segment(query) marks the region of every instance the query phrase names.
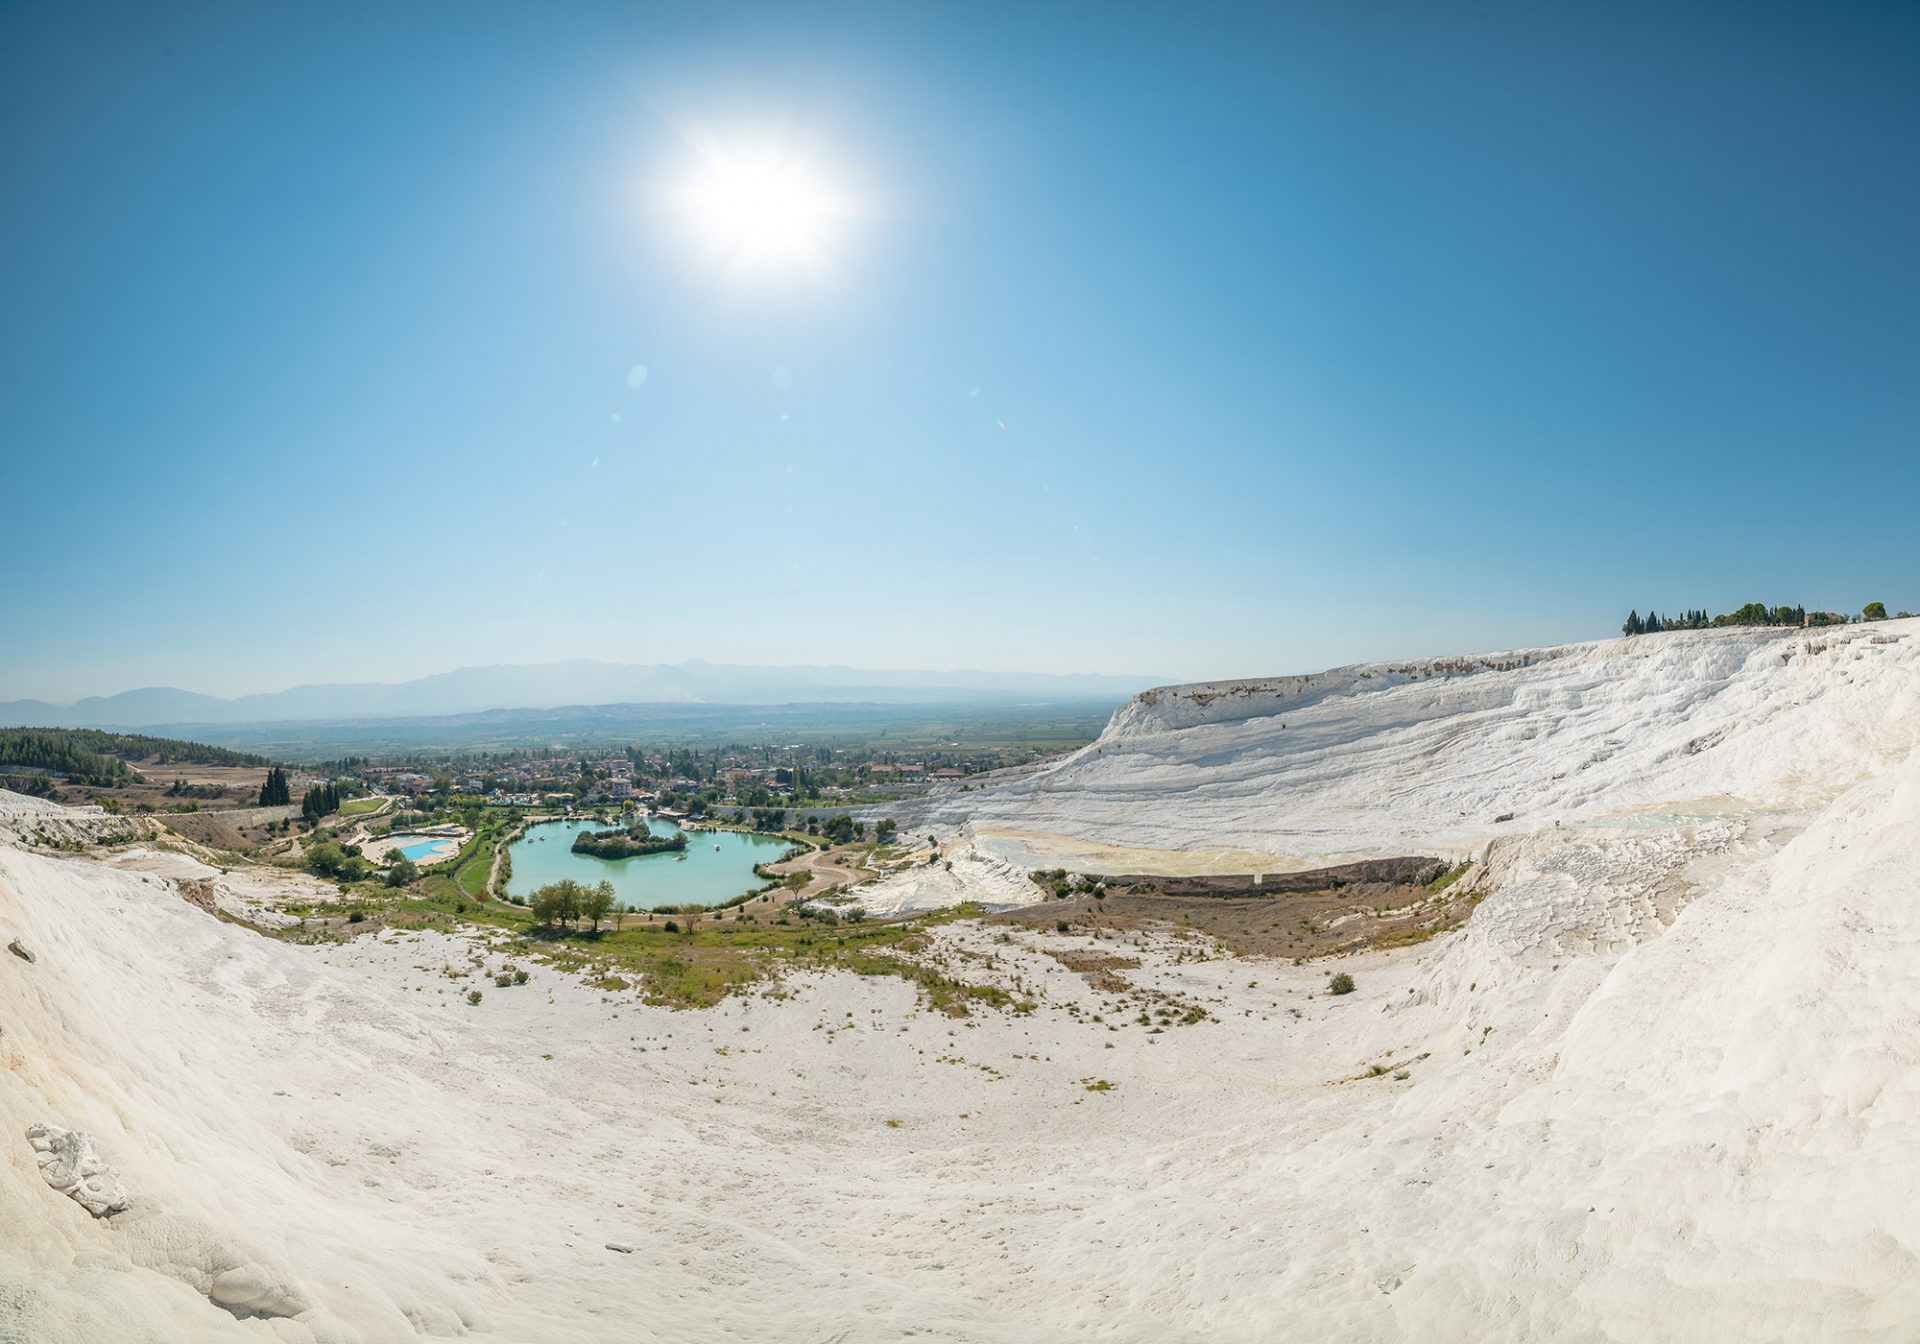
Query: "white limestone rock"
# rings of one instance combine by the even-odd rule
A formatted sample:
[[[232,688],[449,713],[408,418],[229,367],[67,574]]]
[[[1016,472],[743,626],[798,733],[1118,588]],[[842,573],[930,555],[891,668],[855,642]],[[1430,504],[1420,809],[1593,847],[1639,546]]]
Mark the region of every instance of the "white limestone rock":
[[[40,1171],[47,1184],[72,1198],[96,1218],[124,1211],[128,1206],[128,1196],[119,1176],[99,1157],[92,1134],[42,1123],[27,1128],[26,1135],[35,1151]]]

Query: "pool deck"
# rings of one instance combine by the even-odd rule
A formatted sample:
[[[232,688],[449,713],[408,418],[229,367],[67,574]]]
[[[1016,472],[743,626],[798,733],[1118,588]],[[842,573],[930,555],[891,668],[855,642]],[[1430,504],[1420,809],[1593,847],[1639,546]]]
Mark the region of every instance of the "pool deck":
[[[434,853],[411,860],[416,864],[424,865],[442,862],[455,856],[471,837],[471,832],[462,827],[439,826],[418,831],[374,838],[363,843],[362,854],[373,862],[384,863],[389,862],[392,851],[425,842],[436,842]]]

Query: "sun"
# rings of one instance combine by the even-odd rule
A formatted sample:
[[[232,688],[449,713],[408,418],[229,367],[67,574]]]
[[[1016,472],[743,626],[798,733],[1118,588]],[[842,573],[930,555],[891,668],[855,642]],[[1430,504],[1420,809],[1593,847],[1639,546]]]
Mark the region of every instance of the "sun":
[[[827,265],[832,242],[853,211],[851,200],[823,174],[812,156],[784,148],[732,149],[709,145],[702,149],[698,170],[667,194],[669,203],[701,247],[711,252],[731,274],[817,273]]]

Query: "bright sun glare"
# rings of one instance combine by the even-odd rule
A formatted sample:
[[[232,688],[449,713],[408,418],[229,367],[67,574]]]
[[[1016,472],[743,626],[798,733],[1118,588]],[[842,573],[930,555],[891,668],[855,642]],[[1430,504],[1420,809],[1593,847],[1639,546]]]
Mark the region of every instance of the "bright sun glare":
[[[702,246],[712,249],[729,272],[818,272],[826,266],[828,248],[839,226],[852,213],[848,198],[822,175],[808,156],[786,150],[737,151],[709,147],[703,151],[700,171],[670,193],[670,202]]]

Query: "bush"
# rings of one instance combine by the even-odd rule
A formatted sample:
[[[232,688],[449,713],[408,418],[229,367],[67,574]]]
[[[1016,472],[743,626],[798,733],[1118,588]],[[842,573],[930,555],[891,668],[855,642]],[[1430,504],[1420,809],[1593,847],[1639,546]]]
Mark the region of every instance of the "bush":
[[[1344,995],[1354,992],[1356,986],[1351,974],[1341,972],[1333,976],[1329,983],[1329,992],[1334,995]]]
[[[466,997],[468,1002],[473,1005],[479,1004],[482,1000],[483,996],[482,991],[475,989],[469,991]]]
[[[524,970],[516,969],[513,973],[512,977],[514,985],[523,985],[528,981],[529,973]]]
[[[355,924],[363,922],[366,916],[364,911],[359,909],[352,909],[347,916],[347,921],[351,924]]]
[[[343,877],[351,880],[358,877],[365,868],[364,862],[353,856],[349,856],[341,847],[328,841],[323,841],[311,846],[306,852],[306,865],[309,871],[318,876],[327,877]]]
[[[508,972],[502,971],[494,976],[493,979],[497,987],[503,988],[511,986],[514,982],[512,974]]]
[[[392,889],[406,886],[417,880],[419,873],[417,866],[403,857],[396,861],[388,868],[385,878],[385,884]]]
[[[667,919],[664,924],[664,931],[668,933],[677,933],[681,930],[678,924],[674,919]]]
[[[1056,931],[1063,934],[1070,932],[1071,926],[1069,922],[1065,920],[1058,920],[1056,923]]]

